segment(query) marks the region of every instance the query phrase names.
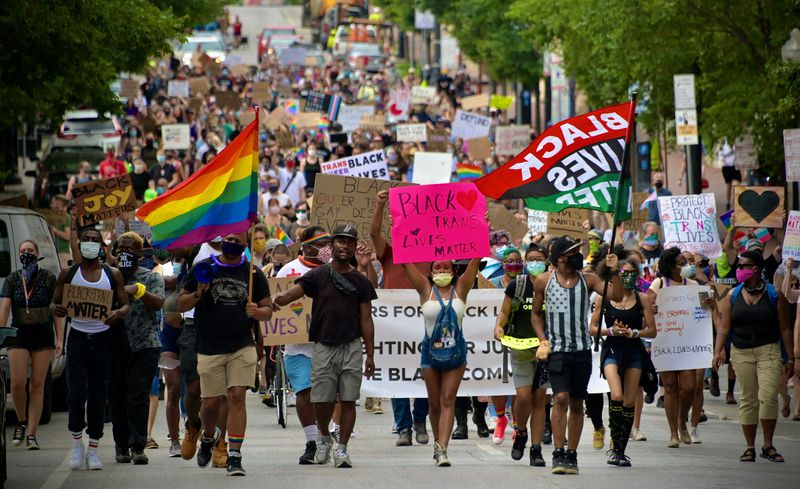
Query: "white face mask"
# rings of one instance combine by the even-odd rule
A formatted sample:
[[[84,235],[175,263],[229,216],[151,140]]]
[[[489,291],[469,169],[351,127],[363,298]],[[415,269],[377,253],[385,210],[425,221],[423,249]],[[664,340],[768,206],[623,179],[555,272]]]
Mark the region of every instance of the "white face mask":
[[[276,206],[270,206],[269,209],[269,214],[275,216],[273,215],[278,215],[280,212],[280,207]]]
[[[297,211],[296,214],[298,221],[300,221],[304,222],[307,218],[307,212],[303,211]]]
[[[101,248],[100,243],[94,242],[80,242],[80,252],[82,257],[88,260],[93,260],[98,258]]]

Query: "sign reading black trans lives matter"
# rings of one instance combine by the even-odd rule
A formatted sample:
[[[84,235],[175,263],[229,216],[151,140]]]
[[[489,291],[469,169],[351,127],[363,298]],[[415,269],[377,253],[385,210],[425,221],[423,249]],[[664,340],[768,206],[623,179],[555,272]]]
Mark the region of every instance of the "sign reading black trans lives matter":
[[[325,162],[321,164],[322,173],[338,175],[358,177],[388,180],[388,174],[386,158],[383,149],[371,152],[358,154],[348,157],[336,160]]]

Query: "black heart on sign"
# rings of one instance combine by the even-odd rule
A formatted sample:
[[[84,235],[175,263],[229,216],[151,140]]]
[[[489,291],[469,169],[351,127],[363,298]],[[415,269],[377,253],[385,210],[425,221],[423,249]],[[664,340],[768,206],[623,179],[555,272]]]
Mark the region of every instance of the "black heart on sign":
[[[757,222],[761,222],[775,210],[780,205],[780,198],[775,191],[766,191],[760,194],[752,190],[746,190],[739,195],[738,200],[739,205]]]

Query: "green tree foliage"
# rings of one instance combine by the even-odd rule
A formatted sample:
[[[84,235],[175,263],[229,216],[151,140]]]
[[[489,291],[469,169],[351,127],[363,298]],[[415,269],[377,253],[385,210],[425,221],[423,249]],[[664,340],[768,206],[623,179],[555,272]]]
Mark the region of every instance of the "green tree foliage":
[[[398,26],[402,31],[412,31],[414,28],[414,13],[415,11],[414,2],[407,0],[376,0],[374,3],[382,9],[386,21],[391,22]]]
[[[225,0],[150,0],[150,2],[162,11],[170,11],[175,17],[180,18],[185,27],[190,27],[212,21],[223,14],[224,6],[232,2]]]

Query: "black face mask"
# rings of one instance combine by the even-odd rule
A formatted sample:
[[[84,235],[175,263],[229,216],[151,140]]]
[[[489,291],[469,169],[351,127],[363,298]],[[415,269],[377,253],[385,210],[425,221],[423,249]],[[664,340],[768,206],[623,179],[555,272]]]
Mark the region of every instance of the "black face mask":
[[[138,268],[139,263],[139,257],[132,253],[128,252],[121,252],[117,255],[118,267],[123,273],[130,273],[134,271]]]
[[[268,186],[268,190],[272,193],[278,192],[279,188],[279,186]]]
[[[236,242],[226,241],[221,242],[221,250],[225,255],[237,257],[241,256],[245,250],[245,245]]]
[[[28,252],[20,254],[20,261],[23,267],[29,267],[34,264],[36,264],[39,258],[35,254]]]
[[[566,264],[571,268],[576,271],[582,269],[584,265],[584,258],[581,253],[577,253],[566,257]]]
[[[655,183],[655,187],[658,189],[662,188],[663,186],[663,182],[661,181],[656,181]]]

